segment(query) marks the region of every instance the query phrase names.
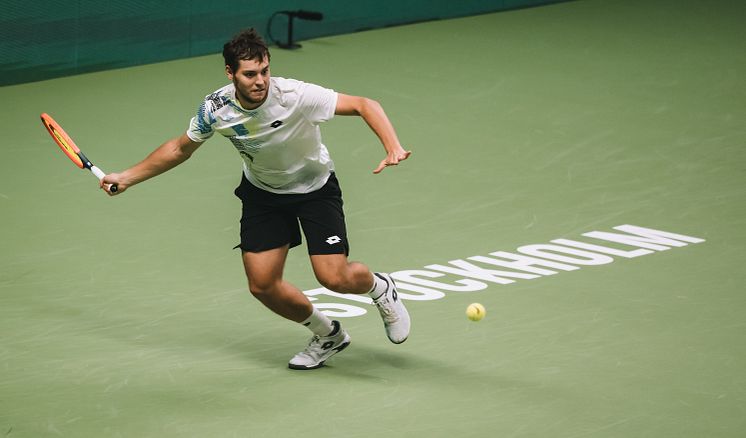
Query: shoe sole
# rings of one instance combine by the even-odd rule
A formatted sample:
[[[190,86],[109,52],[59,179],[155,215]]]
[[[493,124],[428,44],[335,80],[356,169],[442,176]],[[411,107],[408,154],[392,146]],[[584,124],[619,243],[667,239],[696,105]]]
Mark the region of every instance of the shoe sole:
[[[336,354],[340,352],[350,345],[350,341],[348,341],[333,349],[334,353],[328,357],[323,361],[313,366],[296,365],[289,363],[288,366],[289,369],[298,370],[312,370],[317,369],[323,367],[326,361],[327,360]]]

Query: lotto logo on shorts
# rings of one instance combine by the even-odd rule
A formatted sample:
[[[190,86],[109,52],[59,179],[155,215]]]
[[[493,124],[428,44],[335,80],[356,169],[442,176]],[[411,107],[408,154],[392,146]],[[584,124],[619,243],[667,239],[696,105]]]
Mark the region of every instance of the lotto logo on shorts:
[[[341,238],[335,235],[336,236],[332,236],[326,239],[326,242],[330,245],[332,245],[341,242]]]

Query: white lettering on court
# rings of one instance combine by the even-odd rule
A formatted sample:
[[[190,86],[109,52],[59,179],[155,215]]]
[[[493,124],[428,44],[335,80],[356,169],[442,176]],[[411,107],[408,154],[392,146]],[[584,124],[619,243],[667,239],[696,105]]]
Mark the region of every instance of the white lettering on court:
[[[421,269],[402,270],[390,273],[396,282],[399,297],[404,300],[425,301],[443,299],[447,293],[480,291],[489,288],[491,284],[506,285],[525,280],[532,280],[557,274],[561,271],[576,271],[582,267],[606,265],[615,261],[615,256],[629,259],[686,246],[691,243],[703,243],[705,239],[632,225],[621,225],[612,228],[622,233],[595,231],[583,233],[582,236],[604,242],[589,242],[567,239],[552,239],[549,243],[524,245],[517,248],[516,253],[501,251],[492,252],[487,256],[478,255],[449,261],[445,264],[430,264]],[[311,301],[317,302],[321,296],[349,302],[318,302],[313,305],[331,318],[354,317],[366,314],[368,310],[358,304],[370,306],[373,301],[366,295],[344,294],[331,291],[323,287],[304,291]],[[635,249],[606,246],[610,243],[631,247]],[[511,270],[498,270],[493,267],[507,268]],[[471,262],[480,263],[487,266],[480,266]]]

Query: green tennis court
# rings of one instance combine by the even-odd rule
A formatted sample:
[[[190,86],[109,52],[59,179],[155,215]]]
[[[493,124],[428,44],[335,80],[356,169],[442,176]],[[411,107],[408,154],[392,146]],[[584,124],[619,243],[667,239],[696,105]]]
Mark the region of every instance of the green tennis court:
[[[237,250],[240,206],[232,191],[240,181],[241,162],[229,141],[216,137],[203,146],[189,162],[114,199],[102,194],[95,179],[70,165],[45,132],[37,116],[50,112],[103,171],[114,172],[132,165],[166,139],[184,132],[202,97],[226,83],[218,46],[213,55],[0,88],[4,155],[0,163],[0,437],[741,437],[746,429],[746,255],[746,6],[736,2],[590,0],[315,39],[293,52],[272,48],[272,72],[381,101],[412,159],[377,176],[371,172],[383,156],[377,139],[359,118],[335,118],[322,128],[344,192],[352,257],[401,280],[413,324],[410,339],[402,345],[389,344],[374,306],[318,290],[304,248],[292,250],[284,275],[316,300],[314,304],[343,320],[353,344],[317,371],[299,372],[287,369],[287,362],[310,338],[308,330],[274,316],[249,294]],[[474,301],[487,308],[486,319],[471,323],[463,312]]]

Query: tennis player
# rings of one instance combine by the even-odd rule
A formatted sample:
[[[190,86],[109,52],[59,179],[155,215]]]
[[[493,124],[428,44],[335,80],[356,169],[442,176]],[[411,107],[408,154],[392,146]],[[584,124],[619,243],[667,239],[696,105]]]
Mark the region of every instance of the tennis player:
[[[376,174],[407,159],[412,152],[403,150],[393,127],[380,104],[368,98],[348,95],[302,81],[270,76],[270,54],[266,44],[254,29],[246,29],[224,45],[225,72],[231,83],[206,96],[185,133],[164,143],[139,163],[120,173],[108,174],[100,186],[111,195],[120,195],[130,187],[171,169],[185,161],[216,132],[228,138],[243,159],[243,177],[235,193],[242,202],[240,246],[250,291],[257,299],[276,314],[307,327],[314,334],[308,346],[289,360],[289,368],[304,370],[319,368],[329,358],[349,345],[350,337],[338,321],[330,319],[316,308],[300,290],[283,279],[283,271],[289,249],[301,243],[301,227],[306,238],[310,261],[317,280],[326,288],[339,293],[368,294],[380,312],[388,338],[395,344],[403,343],[410,333],[410,316],[398,296],[394,280],[386,273],[372,273],[365,264],[348,261],[349,246],[344,218],[342,194],[328,150],[322,142],[319,125],[338,115],[359,115],[379,138],[387,155],[374,170]],[[111,184],[118,184],[118,192],[107,191]]]

